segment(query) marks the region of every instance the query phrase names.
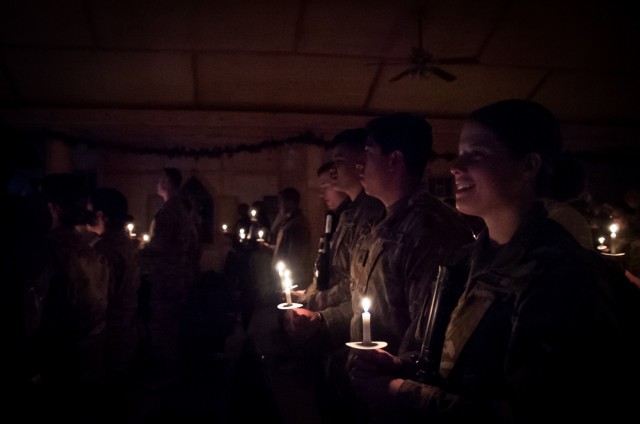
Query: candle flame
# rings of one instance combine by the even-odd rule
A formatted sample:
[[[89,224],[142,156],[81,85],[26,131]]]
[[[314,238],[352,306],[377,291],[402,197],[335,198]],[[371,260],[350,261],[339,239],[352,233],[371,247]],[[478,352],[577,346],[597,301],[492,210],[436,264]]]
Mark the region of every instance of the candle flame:
[[[598,238],[599,243],[602,244],[604,243],[605,239],[606,238],[602,236]]]
[[[278,272],[280,276],[282,276],[286,267],[283,261],[278,261],[276,264],[275,268]]]
[[[134,224],[132,223],[128,223],[126,227],[129,231],[130,232],[132,232],[134,227]]]
[[[370,299],[365,297],[365,298],[362,299],[362,307],[364,311],[364,312],[368,312],[370,307]]]
[[[261,229],[258,233],[259,238],[262,238],[264,234],[264,231],[262,230]]]
[[[614,223],[609,226],[609,229],[612,234],[615,233],[617,233],[619,229],[618,225]]]
[[[252,209],[251,212],[250,211],[252,217],[255,217],[257,213],[258,212],[254,209]]]
[[[142,237],[143,237],[143,240],[144,242],[148,242],[150,239],[149,235],[145,233],[144,233]]]
[[[223,231],[227,231],[228,226],[226,225],[228,224],[223,224],[222,227]]]

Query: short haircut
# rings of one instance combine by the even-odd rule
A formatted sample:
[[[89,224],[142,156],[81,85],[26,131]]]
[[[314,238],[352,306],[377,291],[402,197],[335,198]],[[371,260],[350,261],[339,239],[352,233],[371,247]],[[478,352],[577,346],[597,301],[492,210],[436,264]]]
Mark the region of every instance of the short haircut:
[[[390,153],[394,151],[400,151],[403,155],[409,175],[421,178],[431,155],[432,143],[432,127],[423,117],[407,113],[397,113],[376,118],[368,122],[366,126],[369,136],[381,149],[383,153]]]
[[[336,135],[330,143],[330,147],[333,148],[339,145],[345,146],[352,150],[357,151],[364,151],[366,141],[368,134],[366,128],[350,128],[342,131]]]
[[[296,205],[299,205],[300,201],[300,195],[299,191],[292,187],[288,187],[283,189],[279,192],[279,196],[283,199],[282,200],[291,202]]]
[[[318,169],[317,172],[317,176],[323,175],[324,174],[328,172],[334,167],[334,163],[331,161],[323,163]]]
[[[84,217],[86,209],[87,191],[81,179],[74,174],[64,173],[53,173],[45,176],[42,180],[40,186],[41,191],[46,201],[57,205],[61,211],[60,217],[61,223],[65,226],[72,226],[80,223]]]
[[[164,172],[168,179],[168,180],[172,187],[176,188],[180,188],[183,179],[182,174],[180,170],[174,167],[166,167],[168,168],[164,168]]]
[[[555,188],[562,184],[566,185],[557,194],[560,198],[565,197],[572,192],[579,192],[584,183],[579,178],[572,183],[565,179],[571,177],[571,171],[556,174],[556,168],[561,169],[562,166],[569,166],[566,162],[570,157],[562,154],[562,136],[560,126],[552,112],[544,106],[533,101],[521,99],[507,99],[490,104],[474,111],[470,114],[468,120],[477,123],[494,133],[497,139],[510,153],[515,158],[522,158],[530,153],[537,153],[540,157],[542,162],[540,171],[537,177],[537,194],[556,197]]]
[[[119,190],[112,188],[97,188],[91,192],[89,199],[93,207],[94,212],[101,211],[109,220],[113,226],[119,226],[133,219],[128,213],[128,202],[125,196]]]

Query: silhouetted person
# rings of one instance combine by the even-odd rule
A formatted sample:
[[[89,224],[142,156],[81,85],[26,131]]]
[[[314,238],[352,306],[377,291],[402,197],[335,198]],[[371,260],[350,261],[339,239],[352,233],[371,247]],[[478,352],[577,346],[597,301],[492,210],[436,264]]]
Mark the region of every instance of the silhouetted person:
[[[42,179],[41,190],[46,199],[51,216],[51,227],[48,238],[50,252],[48,270],[47,287],[42,293],[42,317],[37,331],[36,350],[38,355],[40,375],[53,416],[79,422],[85,422],[96,418],[96,405],[102,401],[100,391],[104,381],[104,351],[109,271],[106,259],[89,245],[85,236],[78,231],[86,206],[86,191],[80,180],[71,174],[49,174]]]
[[[148,333],[147,348],[151,377],[158,380],[158,384],[173,384],[182,374],[182,340],[185,310],[190,289],[195,280],[194,270],[190,250],[194,243],[195,226],[182,199],[178,194],[182,180],[181,172],[175,168],[165,168],[157,180],[157,194],[165,201],[154,217],[151,227],[149,243],[144,246],[139,255],[144,284],[148,284],[148,313],[146,325]]]
[[[105,367],[108,396],[110,400],[110,409],[114,419],[123,419],[122,415],[115,414],[116,411],[121,414],[132,377],[134,363],[139,352],[140,340],[137,323],[137,295],[140,282],[140,276],[136,243],[129,235],[124,225],[132,219],[128,214],[128,201],[122,193],[113,188],[98,188],[91,191],[87,204],[88,213],[87,228],[99,236],[91,245],[108,260],[109,272],[108,301],[106,320]]]

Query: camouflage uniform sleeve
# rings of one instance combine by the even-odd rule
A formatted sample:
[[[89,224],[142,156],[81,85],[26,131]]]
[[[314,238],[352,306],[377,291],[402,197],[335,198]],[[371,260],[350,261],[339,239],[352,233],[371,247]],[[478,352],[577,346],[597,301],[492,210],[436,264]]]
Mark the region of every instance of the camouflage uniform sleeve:
[[[321,291],[317,291],[310,295],[307,300],[307,307],[313,311],[320,311],[333,306],[339,305],[346,301],[350,301],[351,295],[348,283],[341,282],[327,290]]]
[[[327,308],[319,312],[332,341],[337,345],[341,345],[349,340],[349,331],[352,314],[351,300],[347,300],[339,305]]]

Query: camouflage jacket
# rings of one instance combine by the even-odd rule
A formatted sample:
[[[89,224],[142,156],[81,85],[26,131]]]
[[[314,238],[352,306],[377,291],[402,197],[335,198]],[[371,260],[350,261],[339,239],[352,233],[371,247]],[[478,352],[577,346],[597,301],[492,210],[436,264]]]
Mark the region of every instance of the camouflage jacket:
[[[384,205],[379,200],[367,195],[363,189],[342,213],[335,232],[331,240],[330,252],[331,256],[331,289],[311,294],[306,301],[309,309],[316,311],[322,311],[323,318],[329,330],[333,332],[336,327],[348,328],[348,323],[351,318],[351,276],[350,272],[352,251],[356,242],[370,233],[372,228],[384,216]]]
[[[492,423],[539,423],[554,417],[565,422],[578,422],[589,417],[607,418],[604,422],[618,422],[618,413],[638,395],[616,390],[622,379],[638,374],[637,360],[638,350],[632,346],[640,331],[638,325],[639,293],[616,268],[610,266],[595,252],[584,248],[559,224],[547,218],[543,207],[539,204],[509,242],[502,246],[494,246],[483,231],[474,248],[460,265],[449,267],[439,278],[457,275],[464,289],[447,325],[439,370],[440,382],[427,384],[405,379],[397,398],[399,409],[422,423],[425,419],[437,422],[469,422],[483,418]],[[459,273],[460,268],[470,269],[469,273]]]
[[[395,354],[413,347],[413,330],[419,316],[424,297],[429,295],[432,283],[436,278],[439,264],[447,262],[448,258],[461,247],[473,240],[472,232],[455,210],[422,189],[388,207],[385,218],[376,225],[368,236],[360,240],[355,248],[351,264],[352,286],[352,314],[350,332],[352,341],[362,341],[362,299],[367,296],[371,302],[371,334],[374,341],[384,341],[388,343],[388,351]]]

